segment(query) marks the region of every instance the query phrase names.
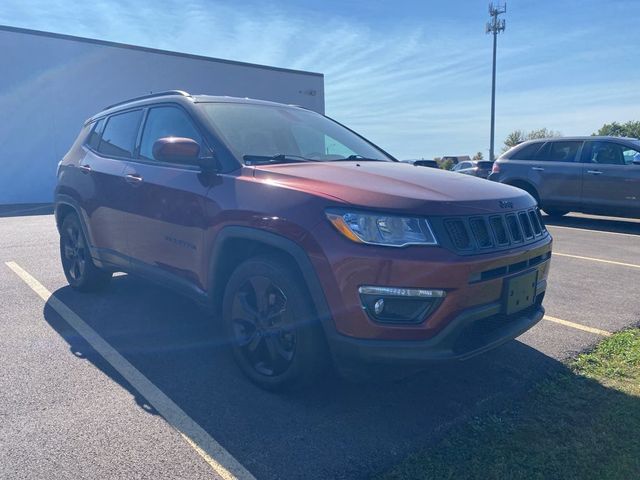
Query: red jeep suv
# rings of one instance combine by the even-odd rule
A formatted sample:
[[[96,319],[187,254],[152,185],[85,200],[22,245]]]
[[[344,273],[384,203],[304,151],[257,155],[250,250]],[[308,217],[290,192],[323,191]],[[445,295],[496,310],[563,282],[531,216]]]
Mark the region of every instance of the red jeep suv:
[[[55,198],[63,270],[71,286],[83,292],[106,286],[115,271],[126,271],[164,284],[219,312],[237,364],[251,380],[266,389],[288,387],[310,379],[331,361],[339,366],[385,363],[419,364],[435,360],[464,359],[490,349],[523,333],[542,318],[552,239],[543,224],[535,200],[521,189],[440,170],[420,168],[399,161],[350,129],[326,117],[300,107],[255,100],[189,94],[178,90],[144,96],[111,106],[87,120],[73,146],[59,165]]]

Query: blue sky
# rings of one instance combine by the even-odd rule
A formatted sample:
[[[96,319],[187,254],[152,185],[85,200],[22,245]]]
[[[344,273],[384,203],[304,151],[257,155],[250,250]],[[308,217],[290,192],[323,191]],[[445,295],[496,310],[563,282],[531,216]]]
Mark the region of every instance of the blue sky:
[[[4,0],[0,10],[0,24],[57,32],[197,54],[325,73],[326,113],[360,132],[399,158],[429,158],[446,154],[488,153],[490,100],[491,38],[483,32],[488,15],[486,0],[419,1],[345,0],[252,1],[172,0],[140,1]],[[507,31],[499,36],[496,137],[496,151],[510,130],[546,127],[569,135],[590,134],[605,122],[640,119],[640,63],[637,56],[640,43],[640,0],[592,0],[573,1],[513,0],[508,2]]]

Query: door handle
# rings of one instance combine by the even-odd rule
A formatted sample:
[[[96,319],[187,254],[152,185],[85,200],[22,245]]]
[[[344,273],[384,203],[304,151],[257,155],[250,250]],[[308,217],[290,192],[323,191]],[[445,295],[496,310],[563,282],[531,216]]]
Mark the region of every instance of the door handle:
[[[125,176],[125,180],[129,183],[133,185],[138,185],[142,183],[143,179],[140,175],[136,174],[126,174]]]
[[[78,167],[82,173],[87,174],[91,172],[92,170],[89,164],[82,164],[78,166]]]
[[[596,170],[588,170],[587,173],[594,175],[599,175],[603,173],[602,171]]]
[[[540,167],[532,167],[532,170],[537,171],[544,171],[544,168]]]

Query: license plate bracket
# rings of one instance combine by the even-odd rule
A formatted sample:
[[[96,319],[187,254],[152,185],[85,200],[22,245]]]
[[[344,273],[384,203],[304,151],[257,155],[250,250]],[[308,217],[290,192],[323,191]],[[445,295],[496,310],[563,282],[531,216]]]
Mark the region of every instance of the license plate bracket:
[[[505,287],[506,300],[505,303],[505,313],[508,315],[521,311],[533,305],[535,300],[538,270],[534,270],[505,280]]]

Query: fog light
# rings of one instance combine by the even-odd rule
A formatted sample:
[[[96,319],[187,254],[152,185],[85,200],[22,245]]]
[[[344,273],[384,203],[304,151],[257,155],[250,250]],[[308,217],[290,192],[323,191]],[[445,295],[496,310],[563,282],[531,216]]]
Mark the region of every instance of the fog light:
[[[360,286],[359,291],[362,306],[372,320],[382,323],[401,324],[417,324],[422,322],[439,306],[446,294],[445,290],[433,290],[409,288],[366,286]]]
[[[385,304],[384,299],[379,299],[375,302],[374,307],[374,311],[376,315],[380,315],[383,312]]]

